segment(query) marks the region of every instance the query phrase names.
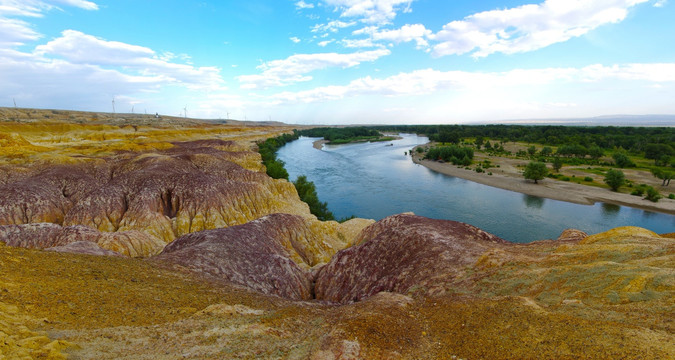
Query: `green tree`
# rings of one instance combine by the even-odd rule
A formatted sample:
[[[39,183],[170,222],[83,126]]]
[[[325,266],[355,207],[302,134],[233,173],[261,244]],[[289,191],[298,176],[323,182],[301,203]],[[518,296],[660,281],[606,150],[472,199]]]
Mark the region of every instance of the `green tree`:
[[[310,211],[313,214],[320,220],[324,221],[331,220],[335,220],[334,215],[328,210],[327,203],[319,201],[315,186],[313,182],[307,180],[306,176],[300,175],[293,183],[301,200],[309,205]]]
[[[619,168],[633,167],[636,165],[631,161],[629,157],[623,153],[617,152],[612,155],[613,158],[616,166],[621,167]]]
[[[552,154],[552,148],[548,146],[545,146],[541,149],[540,154],[543,156],[548,156]]]
[[[289,175],[287,171],[284,167],[285,163],[281,160],[274,160],[266,163],[266,174],[275,179],[284,179],[288,180]]]
[[[670,145],[666,144],[656,144],[652,143],[645,146],[645,158],[655,160],[655,164],[658,166],[659,160],[665,156],[669,156],[673,154],[674,150]]]
[[[559,157],[555,157],[552,163],[553,169],[557,172],[559,172],[563,165],[563,162],[561,158]]]
[[[646,195],[645,199],[654,202],[658,202],[658,200],[662,197],[658,191],[651,186],[647,188]]]
[[[589,148],[588,153],[595,161],[604,155],[604,151],[600,147],[596,145]]]
[[[619,170],[611,169],[607,171],[604,181],[613,191],[617,191],[625,182],[625,176],[623,172]]]
[[[535,146],[533,145],[529,147],[527,151],[530,156],[531,156],[535,155],[537,151]]]
[[[548,174],[548,170],[545,163],[541,162],[530,162],[526,167],[523,175],[527,179],[534,180],[535,184],[537,184],[539,180],[543,179]]]
[[[482,146],[484,142],[484,138],[482,136],[478,136],[474,142],[478,150],[479,149],[482,147]]]
[[[662,186],[669,186],[670,181],[673,177],[673,172],[668,171],[657,168],[653,168],[651,171],[654,176],[662,180]]]

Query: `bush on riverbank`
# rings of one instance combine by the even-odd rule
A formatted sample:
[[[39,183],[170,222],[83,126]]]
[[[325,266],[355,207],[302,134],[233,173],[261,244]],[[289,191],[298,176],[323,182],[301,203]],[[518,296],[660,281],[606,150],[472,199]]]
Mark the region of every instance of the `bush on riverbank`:
[[[390,137],[386,138],[382,138],[383,135],[378,131],[364,127],[346,127],[344,128],[314,128],[300,131],[299,134],[303,136],[314,137],[322,137],[326,140],[330,141],[331,144],[343,144],[360,141],[383,141],[394,139]]]
[[[289,175],[282,160],[277,159],[276,152],[287,143],[298,139],[300,135],[295,129],[293,134],[283,134],[274,138],[268,138],[263,142],[258,142],[258,150],[266,167],[266,173],[271,177],[275,179],[284,179],[289,180]],[[301,200],[309,205],[310,212],[322,221],[335,220],[334,215],[328,209],[327,203],[319,200],[314,183],[307,180],[306,176],[302,175],[292,182],[296,189]],[[340,222],[351,219],[347,218]]]
[[[309,205],[311,213],[316,216],[321,221],[335,220],[334,215],[328,209],[327,203],[319,200],[314,183],[307,180],[306,176],[301,175],[293,182],[301,200]]]
[[[425,159],[442,160],[457,165],[467,166],[471,164],[474,156],[474,150],[469,147],[464,147],[453,145],[449,146],[433,147],[426,152]]]
[[[267,175],[275,179],[280,179],[282,178],[288,180],[289,175],[284,166],[284,162],[276,158],[276,151],[290,141],[297,140],[300,136],[296,130],[294,130],[293,134],[283,134],[274,138],[269,138],[264,141],[258,143],[258,151],[262,158],[263,163],[265,166]]]

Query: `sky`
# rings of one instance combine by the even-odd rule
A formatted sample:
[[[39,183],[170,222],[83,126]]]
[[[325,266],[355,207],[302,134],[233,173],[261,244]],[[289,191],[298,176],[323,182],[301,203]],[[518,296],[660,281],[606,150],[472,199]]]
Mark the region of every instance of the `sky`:
[[[484,0],[221,0],[217,1],[141,0],[0,0],[0,106],[113,112],[158,114],[211,119],[269,120],[300,124],[410,124],[496,122],[514,119],[555,119],[616,115],[675,114],[675,4],[667,0]]]

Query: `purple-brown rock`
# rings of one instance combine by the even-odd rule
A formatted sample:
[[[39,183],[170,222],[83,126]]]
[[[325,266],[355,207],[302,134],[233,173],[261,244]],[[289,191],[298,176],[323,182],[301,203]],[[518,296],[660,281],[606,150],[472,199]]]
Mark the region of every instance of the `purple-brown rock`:
[[[321,269],[316,280],[315,290],[317,299],[343,303],[358,301],[383,291],[402,293],[406,293],[417,288],[433,293],[453,278],[464,268],[474,263],[483,253],[494,248],[506,247],[507,241],[467,224],[445,220],[435,220],[413,215],[401,214],[386,218],[364,229],[360,235],[356,246],[338,252],[328,264]]]
[[[146,257],[154,255],[160,252],[164,245],[162,241],[139,231],[129,231],[109,233],[99,231],[95,229],[80,225],[63,227],[59,225],[48,223],[35,223],[31,224],[11,225],[0,226],[0,240],[9,246],[42,249],[67,246],[77,242],[90,242],[106,250],[114,251],[119,254],[134,257]],[[82,250],[82,244],[78,247]]]
[[[246,224],[220,229],[202,231],[182,236],[166,246],[161,254],[155,257],[155,260],[178,264],[194,271],[212,276],[264,293],[297,300],[312,299],[312,280],[310,271],[298,265],[292,258],[302,258],[301,249],[296,250],[295,241],[296,234],[307,231],[307,223],[303,217],[285,214],[273,214]]]

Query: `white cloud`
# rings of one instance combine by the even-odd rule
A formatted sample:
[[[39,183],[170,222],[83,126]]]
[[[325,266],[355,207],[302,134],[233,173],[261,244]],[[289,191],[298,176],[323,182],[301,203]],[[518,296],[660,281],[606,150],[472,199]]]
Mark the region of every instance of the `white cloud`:
[[[43,17],[44,13],[58,7],[54,4],[61,4],[79,7],[89,10],[97,10],[98,6],[94,2],[79,0],[55,0],[51,1],[33,0],[0,0],[0,47],[4,48],[20,46],[27,42],[34,41],[42,37],[27,21],[20,20],[15,17]]]
[[[317,44],[318,45],[321,47],[324,47],[333,42],[335,41],[333,40],[325,40],[327,41],[322,41]]]
[[[44,45],[40,45],[36,47],[36,53],[42,55],[47,54],[60,56],[74,63],[92,63],[100,65],[125,65],[136,64],[145,61],[155,55],[154,51],[148,48],[115,41],[108,41],[73,30],[66,30],[62,32],[62,36],[51,41]]]
[[[340,41],[341,45],[347,48],[364,48],[381,47],[379,44],[375,44],[370,37],[366,39],[344,39]]]
[[[341,12],[341,17],[352,18],[357,18],[364,23],[381,24],[385,24],[390,22],[396,17],[398,12],[411,12],[411,5],[414,0],[322,0],[327,5],[333,7]]]
[[[0,42],[0,98],[15,98],[19,106],[49,108],[96,109],[108,109],[112,95],[118,99],[120,109],[129,109],[136,104],[136,111],[141,111],[140,104],[145,101],[144,106],[155,107],[164,100],[157,98],[151,106],[153,94],[170,88],[203,92],[216,92],[226,90],[218,67],[197,67],[190,65],[190,57],[184,53],[178,55],[168,52],[157,53],[150,48],[113,41],[109,41],[73,30],[66,30],[57,38],[37,47],[31,52],[18,51]],[[175,63],[176,59],[185,63]]]
[[[39,39],[41,35],[32,29],[29,24],[23,21],[15,19],[9,19],[0,17],[0,47],[5,48],[17,46],[24,44],[25,42],[32,41]]]
[[[473,57],[483,57],[499,52],[508,54],[531,51],[581,36],[604,24],[620,22],[625,19],[631,7],[650,0],[598,0],[594,1],[578,0],[547,0],[540,4],[525,5],[510,9],[487,11],[471,15],[460,21],[454,21],[447,24],[431,38],[439,43],[433,47],[433,55],[440,56],[472,52]]]
[[[307,3],[301,0],[301,1],[296,2],[295,5],[297,9],[311,9],[315,7],[315,5],[311,3]]]
[[[666,0],[656,0],[653,6],[656,7],[664,7],[666,5],[668,1]]]
[[[66,5],[77,7],[87,10],[98,10],[98,5],[95,3],[91,1],[81,0],[53,0],[53,2],[58,4],[59,3]]]
[[[54,9],[59,9],[58,5],[77,7],[87,10],[97,10],[99,9],[97,4],[93,2],[84,0],[0,0],[0,16],[20,16],[39,17],[43,16],[43,13]]]
[[[329,53],[307,54],[300,54],[294,55],[282,60],[275,60],[264,63],[257,68],[263,71],[261,75],[244,75],[237,78],[241,83],[242,88],[251,89],[262,88],[266,88],[274,86],[284,86],[299,82],[310,81],[313,77],[304,75],[310,72],[331,67],[337,67],[348,68],[356,66],[363,62],[371,62],[390,54],[390,50],[380,49],[371,51],[359,52],[348,54]]]
[[[429,45],[427,39],[432,36],[432,31],[425,28],[425,26],[420,24],[415,24],[413,25],[405,25],[399,29],[391,30],[381,30],[377,27],[367,27],[353,32],[354,35],[366,34],[370,36],[373,41],[390,41],[397,43],[415,41],[418,48],[426,47]]]
[[[352,81],[346,86],[327,86],[299,92],[283,92],[272,97],[275,104],[309,103],[367,95],[396,96],[426,95],[445,90],[468,90],[479,94],[492,91],[496,88],[511,89],[523,86],[535,86],[559,83],[586,83],[606,81],[644,81],[652,83],[662,83],[675,82],[675,63],[659,63],[655,64],[634,64],[606,66],[602,65],[592,65],[581,68],[518,69],[506,72],[491,73],[456,71],[441,71],[430,69],[419,70],[379,79],[370,76]]]
[[[299,43],[301,40],[297,37],[293,37],[289,38],[293,43]]]
[[[178,56],[170,53],[163,53],[159,55],[149,48],[115,41],[109,41],[73,30],[62,31],[62,36],[51,41],[44,45],[36,46],[35,55],[45,58],[59,58],[64,59],[69,63],[103,68],[110,67],[114,68],[122,67],[128,71],[133,71],[143,76],[160,76],[168,83],[182,84],[191,88],[217,89],[222,86],[222,79],[219,74],[219,69],[215,67],[195,67],[188,64],[180,64],[169,61]],[[189,56],[182,54],[177,57],[189,62]]]
[[[340,29],[356,25],[356,22],[345,22],[337,20],[329,22],[325,24],[319,24],[312,27],[311,31],[315,33],[337,33]]]

